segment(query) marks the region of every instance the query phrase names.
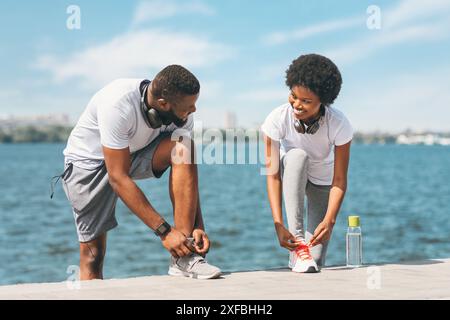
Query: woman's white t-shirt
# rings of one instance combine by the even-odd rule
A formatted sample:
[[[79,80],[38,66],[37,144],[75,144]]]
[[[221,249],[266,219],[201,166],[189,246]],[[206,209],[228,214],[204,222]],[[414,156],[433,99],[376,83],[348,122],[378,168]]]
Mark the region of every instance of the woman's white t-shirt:
[[[294,127],[294,117],[291,105],[288,102],[273,110],[267,117],[261,127],[261,131],[270,138],[280,142],[280,159],[291,149],[296,148],[303,149],[308,155],[309,160],[307,170],[308,180],[317,185],[331,185],[334,171],[334,146],[339,146],[347,143],[353,139],[353,129],[349,121],[342,112],[332,107],[326,107],[325,116],[320,119],[320,126],[318,131],[314,134],[302,134],[297,132]]]

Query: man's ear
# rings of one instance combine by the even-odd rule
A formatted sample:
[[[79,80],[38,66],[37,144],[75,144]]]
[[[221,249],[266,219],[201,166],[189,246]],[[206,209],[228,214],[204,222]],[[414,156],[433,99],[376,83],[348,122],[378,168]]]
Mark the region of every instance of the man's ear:
[[[169,107],[170,108],[168,103],[165,99],[161,98],[157,100],[157,104],[160,109],[164,111],[169,111]]]

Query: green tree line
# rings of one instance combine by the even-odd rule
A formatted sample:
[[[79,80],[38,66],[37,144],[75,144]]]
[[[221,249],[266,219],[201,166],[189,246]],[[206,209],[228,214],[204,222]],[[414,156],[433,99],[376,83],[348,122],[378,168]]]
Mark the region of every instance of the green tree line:
[[[11,129],[4,129],[0,128],[0,143],[24,143],[47,142],[51,143],[62,142],[66,142],[69,135],[73,127],[60,126],[54,125],[56,126],[35,127],[37,126],[26,126],[18,127]]]
[[[66,142],[73,127],[69,126],[54,125],[52,126],[35,126],[30,125],[26,126],[20,126],[12,129],[0,128],[0,143],[28,143],[47,142],[51,143]],[[353,142],[360,144],[396,144],[397,135],[392,134],[383,133],[367,134],[356,132],[354,135]],[[247,137],[245,140],[246,142],[257,139],[261,139],[262,135],[257,131],[256,136]],[[224,138],[226,138],[226,131],[223,129],[218,129]],[[442,136],[450,137],[450,133]],[[238,139],[234,138],[235,142]]]

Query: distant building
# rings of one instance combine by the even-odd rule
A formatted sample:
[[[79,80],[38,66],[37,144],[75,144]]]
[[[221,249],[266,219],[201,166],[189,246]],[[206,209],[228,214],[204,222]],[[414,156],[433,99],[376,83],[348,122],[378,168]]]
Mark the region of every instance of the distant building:
[[[429,134],[400,134],[397,138],[396,143],[401,144],[414,145],[418,144],[429,145],[450,145],[450,138],[440,136],[436,134],[427,133]]]
[[[232,129],[237,127],[237,118],[235,113],[234,112],[226,111],[224,119],[224,128],[227,129]]]

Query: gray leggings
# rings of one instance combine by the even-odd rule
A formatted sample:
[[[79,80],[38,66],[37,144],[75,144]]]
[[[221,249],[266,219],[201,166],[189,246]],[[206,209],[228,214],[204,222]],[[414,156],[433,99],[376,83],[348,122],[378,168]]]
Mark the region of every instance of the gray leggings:
[[[307,242],[311,238],[317,226],[323,219],[327,211],[329,195],[331,186],[327,185],[323,186],[311,183],[307,178],[307,174],[308,156],[304,150],[297,148],[289,150],[282,158],[281,162],[282,188],[289,231],[296,237],[305,239]],[[311,254],[319,266],[325,265],[325,259],[328,243],[326,243],[317,245],[311,248]],[[304,227],[304,209],[305,193],[307,198],[307,219],[306,238]]]

